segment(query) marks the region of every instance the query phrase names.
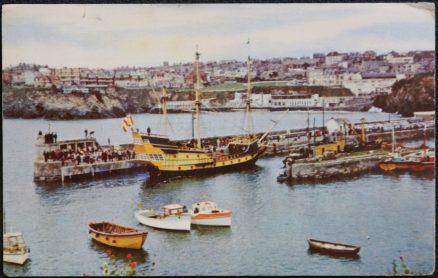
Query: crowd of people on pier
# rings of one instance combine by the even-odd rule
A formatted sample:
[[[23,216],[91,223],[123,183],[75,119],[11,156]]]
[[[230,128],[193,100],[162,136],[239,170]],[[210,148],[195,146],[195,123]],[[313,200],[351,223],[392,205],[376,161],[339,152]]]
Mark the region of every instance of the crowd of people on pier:
[[[73,163],[73,165],[90,164],[101,162],[106,162],[127,160],[135,158],[135,154],[134,150],[126,149],[128,150],[116,150],[108,148],[103,148],[99,146],[91,147],[90,146],[85,148],[79,148],[75,150],[71,149],[58,149],[51,151],[43,151],[44,162],[48,162],[49,160],[54,161],[61,161],[63,166],[67,164]]]

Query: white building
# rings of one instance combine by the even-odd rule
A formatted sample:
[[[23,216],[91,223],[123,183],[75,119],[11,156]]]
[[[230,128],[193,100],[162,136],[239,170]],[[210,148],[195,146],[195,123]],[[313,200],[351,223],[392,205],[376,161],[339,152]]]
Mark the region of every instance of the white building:
[[[270,107],[271,105],[272,94],[266,94],[260,93],[262,94],[251,94],[251,107],[256,107],[260,108],[265,107]],[[235,92],[235,94],[234,99],[228,102],[226,106],[231,107],[240,108],[245,107],[246,94],[248,93],[244,92]]]
[[[80,71],[82,71],[78,68],[69,68],[65,67],[63,68],[55,69],[54,71],[56,76],[60,77],[60,82],[64,85],[80,84]]]
[[[347,119],[343,118],[335,118],[331,117],[325,124],[325,128],[326,127],[329,134],[331,134],[339,132],[343,134],[345,134],[346,131],[348,131],[348,127],[349,123]]]
[[[325,58],[325,64],[328,65],[334,65],[339,63],[343,61],[345,55],[337,53],[338,52],[330,52]]]
[[[184,100],[180,101],[168,101],[166,102],[167,106],[167,109],[172,110],[170,109],[177,110],[194,110],[195,108],[195,104],[193,100]],[[202,99],[201,102],[201,110],[202,108],[203,107],[210,107],[210,103],[211,99]],[[161,104],[158,104],[157,106],[160,110],[161,108]]]
[[[421,111],[417,112],[414,112],[414,117],[418,119],[425,120],[434,120],[435,118],[435,111]]]
[[[43,75],[48,75],[52,72],[51,71],[49,68],[41,67],[40,69],[39,67],[39,71],[38,69],[39,73],[41,73]]]
[[[313,107],[318,106],[319,102],[319,98],[318,94],[309,95],[307,94],[298,94],[294,95],[274,95],[272,96],[271,105],[272,108],[280,108],[280,107],[284,108],[309,107]]]
[[[89,93],[89,88],[84,87],[82,86],[73,85],[71,86],[64,86],[63,89],[63,93],[65,94],[69,94],[73,92],[88,93]]]
[[[338,87],[342,86],[344,80],[346,80],[358,78],[359,73],[350,72],[346,72],[342,70],[335,68],[309,68],[306,73],[308,85],[326,86],[331,87]]]
[[[357,96],[364,95],[368,95],[372,93],[385,93],[390,94],[391,92],[392,85],[398,80],[405,78],[405,75],[385,74],[362,74],[360,78],[348,80],[343,80],[342,86],[349,89]]]
[[[401,63],[413,63],[414,61],[414,57],[406,56],[394,56],[394,55],[390,53],[391,54],[386,55],[385,58],[388,63],[396,64]]]
[[[25,83],[25,81],[24,74],[20,73],[14,73],[12,76],[12,85],[24,85]]]
[[[34,85],[35,73],[36,72],[30,71],[25,71],[23,74],[24,81],[25,85],[29,86],[33,86]]]

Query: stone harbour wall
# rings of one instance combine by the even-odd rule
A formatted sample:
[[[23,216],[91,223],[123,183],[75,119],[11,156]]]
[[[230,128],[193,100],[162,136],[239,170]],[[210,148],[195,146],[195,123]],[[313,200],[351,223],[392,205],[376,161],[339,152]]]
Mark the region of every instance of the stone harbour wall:
[[[377,168],[379,163],[389,156],[387,155],[374,155],[370,154],[370,155],[354,157],[355,158],[342,159],[326,161],[302,163],[296,163],[292,165],[292,179],[321,179],[330,178],[342,175],[352,175],[373,170]]]
[[[63,166],[60,161],[50,162],[39,161],[34,163],[34,180],[38,182],[49,182],[69,180],[81,177],[86,177],[91,178],[97,175],[102,176],[108,175],[125,171],[140,170],[145,169],[145,165],[134,160],[125,160],[121,161],[102,162],[98,163]]]

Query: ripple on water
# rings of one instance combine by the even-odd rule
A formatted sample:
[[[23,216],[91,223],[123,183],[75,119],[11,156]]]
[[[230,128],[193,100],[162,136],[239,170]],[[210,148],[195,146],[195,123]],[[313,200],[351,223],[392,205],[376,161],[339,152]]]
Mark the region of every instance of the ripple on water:
[[[324,183],[297,182],[292,185],[276,183],[276,177],[280,170],[282,157],[260,158],[252,170],[172,180],[162,184],[150,185],[146,184],[147,174],[135,173],[103,179],[88,180],[51,187],[37,186],[32,182],[33,158],[32,154],[20,163],[26,175],[18,175],[14,169],[20,167],[13,161],[4,165],[4,197],[7,221],[23,233],[31,249],[31,260],[22,268],[4,264],[5,273],[12,276],[101,274],[100,265],[111,258],[107,250],[115,250],[92,241],[86,228],[89,220],[110,220],[119,224],[147,230],[149,234],[142,250],[133,255],[143,275],[311,275],[383,275],[390,271],[392,261],[402,255],[411,269],[418,272],[429,273],[434,269],[435,223],[435,178],[420,175],[371,173],[352,178],[335,180]],[[175,233],[148,228],[138,223],[133,215],[140,200],[144,208],[160,209],[163,205],[175,202],[188,205],[203,199],[214,200],[221,208],[233,210],[232,228],[194,227],[190,233]],[[352,260],[308,253],[307,238],[313,238],[361,245],[360,259]],[[34,146],[33,137],[39,129],[44,130],[46,121],[3,121],[9,128],[20,124],[22,148],[32,150]],[[81,134],[89,121],[62,121],[55,123],[66,136]],[[125,143],[127,138],[111,127],[119,125],[119,119],[102,121],[110,134],[100,134],[99,142],[105,142],[109,135],[112,142]],[[15,154],[13,132],[4,135],[4,160]],[[139,115],[139,123],[146,127],[155,116]],[[268,127],[271,115],[259,114],[257,119]],[[118,262],[125,261],[126,251],[112,253]],[[305,121],[306,113],[292,116],[289,122]],[[364,114],[352,115],[359,120]],[[217,113],[210,119],[220,118]],[[224,132],[229,130],[221,123]],[[238,114],[225,115],[232,118]]]

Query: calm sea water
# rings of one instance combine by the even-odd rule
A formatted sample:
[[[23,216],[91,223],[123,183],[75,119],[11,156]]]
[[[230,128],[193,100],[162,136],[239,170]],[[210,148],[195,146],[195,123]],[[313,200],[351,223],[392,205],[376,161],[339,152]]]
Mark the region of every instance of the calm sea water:
[[[413,272],[433,273],[435,265],[435,178],[431,176],[372,173],[357,177],[322,183],[301,183],[290,185],[276,183],[276,177],[280,171],[282,157],[260,158],[252,169],[203,177],[195,177],[171,181],[153,186],[146,184],[148,173],[136,173],[58,185],[44,186],[33,184],[34,144],[38,130],[46,131],[49,123],[60,139],[83,137],[84,128],[94,132],[99,143],[106,144],[108,139],[117,144],[132,142],[129,134],[121,132],[120,119],[61,121],[3,119],[3,204],[7,224],[22,232],[31,250],[30,259],[23,267],[3,263],[3,272],[10,276],[55,275],[102,275],[100,268],[103,262],[113,260],[121,264],[130,252],[137,262],[139,275],[383,275],[392,271],[392,261],[402,255]],[[144,208],[158,208],[169,203],[180,203],[189,206],[194,202],[205,199],[214,200],[221,208],[233,210],[232,228],[193,228],[190,234],[156,230],[138,224],[133,215],[140,201]],[[87,223],[94,220],[107,220],[149,231],[148,237],[141,251],[114,250],[91,240],[87,230]],[[243,113],[203,113],[202,123],[204,136],[241,134],[244,117]],[[308,252],[307,238],[312,238],[361,245],[360,257],[353,259],[332,257]],[[191,138],[191,114],[186,114],[169,115],[173,130],[172,138]],[[306,127],[307,112],[288,112],[275,130]],[[343,117],[355,122],[364,117],[368,120],[388,119],[388,113],[363,113],[333,112],[325,114],[326,120],[332,117]],[[282,113],[253,112],[255,131],[265,131]],[[134,123],[144,131],[150,125],[152,132],[159,131],[160,115],[143,114],[134,116]],[[321,112],[311,113],[311,126],[316,116],[316,125],[322,125]]]

